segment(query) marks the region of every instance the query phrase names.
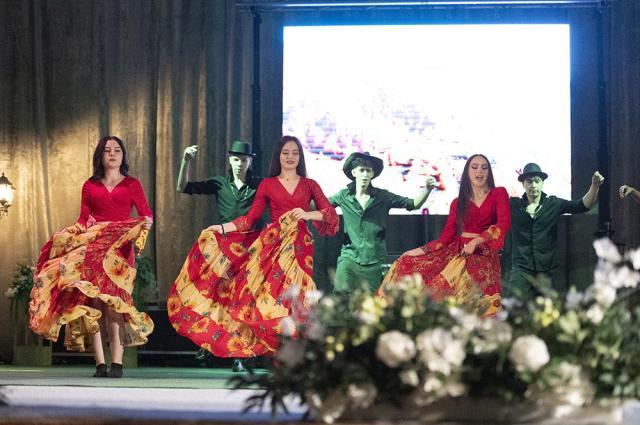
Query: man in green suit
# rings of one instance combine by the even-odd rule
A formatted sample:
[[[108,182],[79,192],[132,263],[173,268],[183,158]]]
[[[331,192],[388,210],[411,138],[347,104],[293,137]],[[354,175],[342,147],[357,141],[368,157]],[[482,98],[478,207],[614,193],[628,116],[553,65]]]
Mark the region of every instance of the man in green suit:
[[[365,282],[371,290],[375,291],[382,280],[382,267],[387,258],[386,237],[386,229],[390,208],[403,208],[410,211],[420,208],[425,202],[433,188],[438,184],[433,176],[427,177],[424,191],[413,199],[401,196],[373,186],[370,182],[382,172],[384,165],[382,160],[367,153],[355,152],[344,161],[343,172],[353,182],[330,198],[333,205],[341,208],[344,222],[344,239],[337,265],[334,287],[335,292],[347,292]]]

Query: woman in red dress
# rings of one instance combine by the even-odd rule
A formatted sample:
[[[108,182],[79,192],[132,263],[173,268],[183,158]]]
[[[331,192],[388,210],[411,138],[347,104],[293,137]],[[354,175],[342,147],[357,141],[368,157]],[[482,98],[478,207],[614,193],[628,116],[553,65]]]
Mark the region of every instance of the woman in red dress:
[[[96,359],[95,377],[121,377],[124,347],[144,344],[153,329],[153,323],[148,315],[137,310],[131,297],[135,276],[133,244],[142,249],[146,235],[152,224],[152,214],[140,182],[129,175],[124,143],[113,135],[100,140],[93,154],[93,176],[83,184],[80,216],[75,224],[54,234],[42,248],[36,269],[30,305],[30,328],[36,333],[56,342],[61,327],[65,325],[65,348],[84,352],[88,345],[93,345]],[[111,369],[107,372],[102,336],[105,331],[108,335],[112,359]],[[139,218],[129,218],[135,205]]]
[[[272,353],[276,350],[281,319],[291,315],[294,305],[305,305],[305,294],[316,289],[312,279],[313,263],[313,241],[305,221],[311,220],[321,235],[333,235],[337,232],[339,221],[337,214],[315,181],[307,178],[302,147],[298,139],[291,136],[284,136],[276,147],[271,161],[270,176],[261,182],[252,205],[247,214],[231,222],[212,226],[204,230],[190,252],[168,298],[168,310],[169,318],[177,332],[219,357],[249,357]],[[268,203],[272,222],[260,232],[250,230],[261,216]],[[312,199],[317,207],[317,211],[308,211]]]
[[[501,299],[499,250],[503,247],[504,238],[510,227],[509,197],[507,191],[501,187],[495,187],[491,166],[485,155],[477,154],[470,157],[466,162],[461,180],[459,195],[451,204],[447,221],[439,238],[404,254],[392,265],[379,290],[380,296],[402,277],[419,273],[431,297],[437,301],[451,296],[460,303],[472,303],[479,306],[487,316],[493,315],[500,309]]]

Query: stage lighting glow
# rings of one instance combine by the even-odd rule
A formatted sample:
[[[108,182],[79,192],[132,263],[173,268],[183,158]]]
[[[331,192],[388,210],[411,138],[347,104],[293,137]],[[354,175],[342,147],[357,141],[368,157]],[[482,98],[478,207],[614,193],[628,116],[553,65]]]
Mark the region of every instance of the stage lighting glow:
[[[373,184],[407,196],[414,196],[423,188],[426,175],[434,175],[440,180],[440,188],[425,204],[422,213],[447,214],[451,200],[457,196],[461,171],[468,155],[484,152],[491,160],[497,186],[506,186],[512,195],[522,195],[522,186],[517,180],[518,171],[528,162],[537,162],[550,176],[545,185],[545,191],[564,197],[571,196],[570,61],[569,24],[484,24],[480,25],[290,26],[284,28],[283,134],[298,135],[304,146],[309,175],[318,181],[327,194],[335,193],[349,182],[341,170],[344,158],[354,151],[367,151],[384,159],[385,169]]]

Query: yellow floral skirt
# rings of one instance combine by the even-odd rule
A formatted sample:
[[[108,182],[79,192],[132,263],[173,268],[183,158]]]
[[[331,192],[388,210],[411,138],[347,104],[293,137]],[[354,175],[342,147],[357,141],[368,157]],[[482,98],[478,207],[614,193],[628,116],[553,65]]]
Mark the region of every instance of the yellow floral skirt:
[[[136,270],[133,265],[132,244],[142,249],[147,232],[142,229],[144,218],[134,218],[124,221],[98,223],[88,229],[76,224],[55,233],[42,249],[35,273],[30,305],[30,327],[35,333],[56,342],[61,327],[65,326],[65,348],[74,351],[85,351],[91,343],[91,336],[100,330],[98,322],[102,315],[99,301],[106,307],[123,315],[125,325],[123,330],[125,346],[135,346],[147,343],[147,337],[153,330],[154,324],[147,314],[137,310],[131,296],[135,280]]]
[[[177,279],[172,287],[167,301],[169,318],[175,330],[218,357],[248,357],[273,353],[277,348],[278,336],[281,332],[280,320],[293,314],[294,305],[305,306],[305,294],[317,288],[312,280],[313,262],[313,241],[305,222],[296,220],[289,212],[259,232],[238,232],[222,235],[205,229],[200,235],[190,252]]]

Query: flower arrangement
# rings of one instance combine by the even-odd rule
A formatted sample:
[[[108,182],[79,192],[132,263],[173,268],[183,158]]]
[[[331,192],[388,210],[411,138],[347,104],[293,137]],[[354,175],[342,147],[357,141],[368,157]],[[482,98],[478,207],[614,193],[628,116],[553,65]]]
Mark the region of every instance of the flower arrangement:
[[[143,307],[146,300],[151,295],[157,290],[157,282],[152,261],[147,255],[136,255],[135,259],[136,267],[136,276],[132,296],[136,305],[141,308]]]
[[[28,306],[28,302],[30,297],[30,293],[34,283],[33,277],[34,273],[34,267],[18,263],[16,267],[16,272],[13,276],[10,285],[4,293],[5,296],[11,300],[13,307],[20,305]]]
[[[269,374],[251,373],[231,380],[238,387],[257,385],[261,390],[247,400],[246,409],[261,408],[268,402],[274,414],[286,408],[284,401],[287,396],[296,396],[307,405],[311,414],[326,423],[332,423],[347,412],[364,411],[375,405],[387,404],[401,408],[431,406],[443,401],[467,398],[497,399],[512,403],[551,404],[564,406],[555,414],[568,414],[581,407],[607,401],[640,397],[640,309],[637,298],[640,264],[640,249],[622,255],[608,238],[593,243],[599,258],[592,285],[582,292],[572,288],[566,296],[549,291],[532,300],[505,299],[503,310],[494,318],[482,318],[482,305],[458,305],[451,301],[436,303],[429,299],[419,278],[404,279],[384,298],[375,297],[362,288],[349,295],[320,296],[316,293],[307,294],[304,306],[294,306],[292,316],[281,321],[282,341]],[[289,294],[294,301],[297,294]]]

